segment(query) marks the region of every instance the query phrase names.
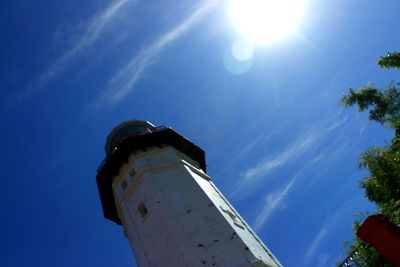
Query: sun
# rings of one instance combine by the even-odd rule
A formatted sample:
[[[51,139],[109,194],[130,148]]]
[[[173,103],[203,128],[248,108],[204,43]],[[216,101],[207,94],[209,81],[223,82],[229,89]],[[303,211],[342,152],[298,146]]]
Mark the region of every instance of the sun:
[[[303,16],[304,8],[304,0],[230,0],[228,10],[229,16],[238,32],[247,39],[258,45],[267,45],[275,41],[286,37],[297,30],[297,28]]]

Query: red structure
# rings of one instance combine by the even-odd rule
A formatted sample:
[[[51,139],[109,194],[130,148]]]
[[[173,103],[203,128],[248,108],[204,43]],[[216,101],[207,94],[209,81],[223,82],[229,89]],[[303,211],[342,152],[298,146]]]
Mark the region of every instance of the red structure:
[[[380,214],[370,215],[363,223],[357,232],[357,236],[361,239],[367,242],[373,246],[386,258],[392,263],[394,267],[400,267],[400,229],[389,221],[384,215]]]

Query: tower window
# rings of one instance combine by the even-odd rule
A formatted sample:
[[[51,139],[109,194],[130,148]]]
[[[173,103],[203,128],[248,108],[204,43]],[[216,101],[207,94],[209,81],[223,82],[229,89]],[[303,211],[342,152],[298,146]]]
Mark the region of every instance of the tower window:
[[[123,179],[120,185],[122,186],[120,187],[124,190],[127,186],[127,183],[125,179]]]
[[[133,177],[135,176],[136,172],[133,168],[131,169],[130,169],[129,173],[130,177],[134,178]]]
[[[138,206],[138,210],[140,214],[142,217],[143,219],[148,213],[148,211],[146,207],[142,201]]]

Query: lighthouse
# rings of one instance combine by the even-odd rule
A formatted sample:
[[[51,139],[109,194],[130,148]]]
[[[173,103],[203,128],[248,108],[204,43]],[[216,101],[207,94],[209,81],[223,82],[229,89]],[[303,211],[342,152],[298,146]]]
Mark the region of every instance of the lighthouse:
[[[123,231],[129,242],[139,267],[272,267],[282,266],[279,262],[213,183],[206,171],[205,153],[202,149],[171,128],[163,126],[157,127],[147,121],[131,120],[122,123],[113,129],[107,139],[105,147],[106,157],[98,169],[96,179],[105,218],[123,226]]]

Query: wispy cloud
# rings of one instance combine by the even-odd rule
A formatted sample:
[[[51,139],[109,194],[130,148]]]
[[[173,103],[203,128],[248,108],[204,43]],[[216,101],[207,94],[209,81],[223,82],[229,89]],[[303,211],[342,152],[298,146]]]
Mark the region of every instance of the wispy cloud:
[[[275,168],[296,157],[305,152],[315,141],[315,135],[311,135],[306,137],[303,141],[293,143],[291,147],[290,147],[285,151],[279,154],[276,158],[270,159],[272,158],[267,158],[262,161],[256,165],[250,168],[243,173],[243,177],[246,179],[251,179],[257,177],[263,176]]]
[[[260,230],[260,229],[267,221],[270,217],[277,209],[282,209],[285,205],[285,200],[287,196],[289,191],[293,185],[295,181],[295,179],[291,179],[289,183],[275,192],[267,195],[263,204],[263,205],[262,209],[258,212],[258,216],[255,219],[253,225],[255,229],[256,230]]]
[[[305,255],[304,261],[305,263],[309,262],[309,261],[314,254],[318,246],[328,233],[328,227],[327,225],[323,225],[323,226],[319,231],[312,242],[307,251]]]
[[[285,150],[281,152],[277,153],[277,157],[272,157],[270,156],[264,159],[255,165],[249,168],[240,175],[240,179],[235,185],[233,190],[232,195],[236,195],[244,192],[250,188],[257,188],[258,183],[263,180],[259,178],[265,177],[268,173],[277,168],[284,165],[286,163],[297,158],[306,152],[316,142],[317,138],[317,134],[309,134],[301,137],[297,140],[289,147]]]
[[[334,130],[339,127],[346,123],[348,119],[348,116],[346,116],[341,119],[334,121],[330,127],[327,129],[330,131]]]
[[[316,235],[312,241],[305,254],[304,261],[305,265],[309,262],[316,252],[317,249],[329,233],[333,231],[335,227],[340,221],[343,216],[344,212],[348,210],[351,205],[351,201],[349,201],[339,208],[332,213],[334,214],[329,214],[325,219],[321,227]]]
[[[97,106],[101,106],[105,104],[111,105],[116,103],[133,89],[135,85],[143,76],[145,72],[150,66],[156,62],[159,55],[165,48],[185,33],[209,11],[214,6],[215,1],[207,0],[201,2],[188,17],[187,17],[180,23],[158,38],[155,42],[144,48],[134,55],[132,59],[113,76],[109,83],[109,85],[105,92],[100,95],[95,104]]]
[[[67,50],[57,59],[50,66],[45,72],[41,74],[36,84],[30,89],[39,89],[43,87],[51,80],[64,71],[67,65],[79,54],[86,48],[94,44],[101,36],[104,32],[108,24],[110,24],[119,12],[129,1],[137,2],[133,0],[116,0],[107,7],[92,18],[90,19],[85,28],[82,35],[78,38],[77,42],[73,44],[71,48]]]
[[[319,267],[330,266],[327,264],[331,257],[330,255],[326,254],[322,254],[318,256],[318,262],[317,267]]]
[[[290,194],[294,192],[293,187],[295,183],[304,185],[304,183],[309,181],[305,181],[304,171],[308,169],[309,167],[313,165],[314,161],[312,161],[305,164],[298,170],[296,174],[291,177],[287,183],[282,186],[277,190],[271,193],[267,194],[261,207],[258,211],[258,214],[255,219],[253,225],[256,230],[260,230],[265,223],[271,218],[275,211],[279,210],[283,210],[286,206],[289,201],[290,203],[290,197],[289,199]]]

